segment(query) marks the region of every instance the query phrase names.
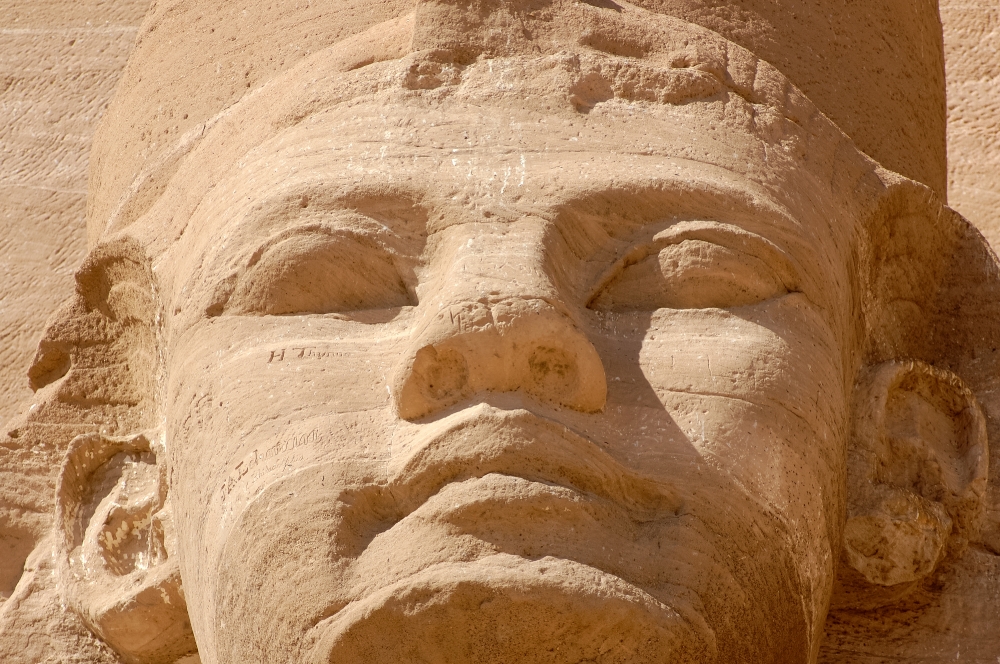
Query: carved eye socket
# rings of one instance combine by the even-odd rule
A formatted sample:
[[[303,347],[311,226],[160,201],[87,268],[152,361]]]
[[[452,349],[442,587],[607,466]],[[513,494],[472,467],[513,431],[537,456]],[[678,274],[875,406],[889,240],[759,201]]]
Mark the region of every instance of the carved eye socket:
[[[267,248],[238,283],[226,307],[227,312],[266,315],[314,313],[318,314],[399,307],[414,304],[413,299],[388,252],[369,241],[350,234],[311,233],[291,237]]]
[[[622,267],[591,300],[588,306],[592,309],[606,311],[649,311],[661,308],[687,309],[702,308],[729,308],[759,303],[789,292],[781,279],[764,261],[754,255],[702,240],[688,239],[678,243],[668,244],[651,253],[642,253],[631,260],[627,259]]]

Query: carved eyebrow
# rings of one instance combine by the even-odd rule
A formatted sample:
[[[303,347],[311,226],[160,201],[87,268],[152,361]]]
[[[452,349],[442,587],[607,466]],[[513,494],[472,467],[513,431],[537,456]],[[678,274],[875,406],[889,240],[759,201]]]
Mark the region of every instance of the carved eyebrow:
[[[791,213],[773,200],[762,190],[755,191],[740,183],[726,182],[715,177],[708,182],[699,182],[679,177],[623,184],[582,193],[559,203],[553,209],[557,226],[569,225],[579,230],[581,225],[593,225],[612,239],[627,240],[640,228],[653,224],[689,219],[705,219],[738,225],[752,231],[781,228],[792,229],[800,226]]]
[[[637,263],[667,246],[676,245],[688,240],[701,240],[755,257],[774,271],[788,292],[800,291],[799,271],[794,260],[774,243],[759,235],[730,224],[710,221],[684,221],[673,224],[649,237],[638,241],[596,279],[588,290],[585,300],[589,304],[627,267]]]
[[[560,244],[580,262],[591,267],[563,277],[584,301],[590,302],[603,279],[610,279],[604,266],[616,264],[623,254],[640,245],[652,245],[654,236],[669,227],[684,228],[683,222],[703,221],[703,227],[712,222],[735,233],[745,233],[776,249],[780,253],[766,257],[766,262],[789,270],[781,279],[788,278],[796,291],[802,289],[802,279],[814,286],[815,279],[810,266],[804,266],[791,258],[798,251],[808,251],[808,241],[802,237],[804,229],[791,212],[771,197],[767,190],[737,173],[720,167],[711,167],[700,181],[680,172],[693,165],[702,170],[705,164],[678,159],[663,163],[676,169],[675,173],[654,179],[646,177],[614,182],[611,186],[595,182],[589,190],[572,192],[540,214],[551,220],[553,232],[560,238]],[[718,244],[728,244],[720,235],[714,235],[708,241]],[[596,270],[600,275],[597,287],[590,277]],[[565,271],[552,267],[559,274]]]
[[[249,253],[257,257],[270,246],[287,238],[289,234],[347,232],[360,233],[372,237],[383,234],[405,240],[424,241],[427,230],[427,210],[411,192],[355,187],[345,191],[334,191],[324,182],[308,182],[292,188],[285,188],[264,196],[240,214],[235,215],[222,226],[222,235],[230,246],[225,253],[235,259]],[[209,253],[218,258],[223,253],[209,249]]]
[[[354,187],[344,191],[332,191],[327,182],[308,183],[264,197],[238,220],[238,225],[257,223],[270,219],[272,223],[293,222],[309,215],[348,215],[353,213],[375,221],[385,226],[391,223],[396,231],[425,232],[427,213],[417,196],[407,191],[388,191],[382,188]]]

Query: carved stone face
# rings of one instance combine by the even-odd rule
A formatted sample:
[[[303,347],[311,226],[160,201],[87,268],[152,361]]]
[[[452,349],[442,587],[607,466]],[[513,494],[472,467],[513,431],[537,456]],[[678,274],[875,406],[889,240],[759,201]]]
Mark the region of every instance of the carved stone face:
[[[225,164],[226,175],[200,200],[157,270],[168,285],[167,439],[185,593],[203,662],[806,661],[814,654],[833,580],[844,502],[844,453],[853,358],[852,202],[835,193],[829,177],[832,148],[791,121],[726,91],[676,106],[609,97],[589,107],[546,78],[587,69],[572,55],[480,61],[462,70],[463,92],[379,90],[321,110],[233,157],[206,149],[190,156],[189,172]],[[384,64],[385,76],[424,71],[440,85],[447,74],[432,59]]]

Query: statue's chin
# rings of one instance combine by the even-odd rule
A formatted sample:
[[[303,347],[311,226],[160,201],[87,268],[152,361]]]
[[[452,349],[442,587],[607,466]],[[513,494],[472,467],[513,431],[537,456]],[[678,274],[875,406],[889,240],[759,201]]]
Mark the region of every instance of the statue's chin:
[[[530,560],[508,555],[498,555],[468,563],[439,564],[345,607],[315,628],[311,664],[398,664],[402,662],[505,664],[604,662],[714,662],[714,637],[700,617],[685,610],[684,616],[627,582],[585,565],[557,558]]]

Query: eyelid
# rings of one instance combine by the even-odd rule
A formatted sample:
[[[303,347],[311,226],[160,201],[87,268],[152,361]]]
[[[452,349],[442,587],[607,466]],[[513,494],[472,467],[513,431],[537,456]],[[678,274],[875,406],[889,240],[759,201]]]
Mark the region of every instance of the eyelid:
[[[253,268],[269,250],[292,238],[310,235],[324,235],[332,237],[347,237],[381,250],[392,256],[395,252],[390,247],[376,239],[378,235],[390,235],[391,231],[384,225],[378,223],[378,228],[366,229],[356,229],[322,223],[311,223],[286,229],[270,237],[253,251],[244,267],[247,270]]]
[[[626,268],[671,245],[679,244],[687,240],[700,240],[755,257],[773,270],[788,292],[798,292],[800,280],[792,259],[781,249],[768,239],[734,225],[719,222],[699,220],[680,222],[658,232],[647,241],[635,244],[613,264],[595,281],[586,298],[586,306],[590,307],[601,294]]]
[[[235,313],[231,309],[234,299],[242,292],[254,287],[254,272],[272,251],[278,250],[287,243],[302,238],[315,238],[321,241],[351,241],[389,261],[394,267],[404,289],[409,290],[399,268],[400,252],[393,247],[393,239],[399,239],[388,227],[378,222],[363,224],[361,228],[353,228],[319,222],[290,227],[268,238],[254,249],[248,258],[244,258],[240,267],[228,277],[219,282],[206,312],[213,316],[226,312]],[[253,307],[243,307],[250,311]]]

